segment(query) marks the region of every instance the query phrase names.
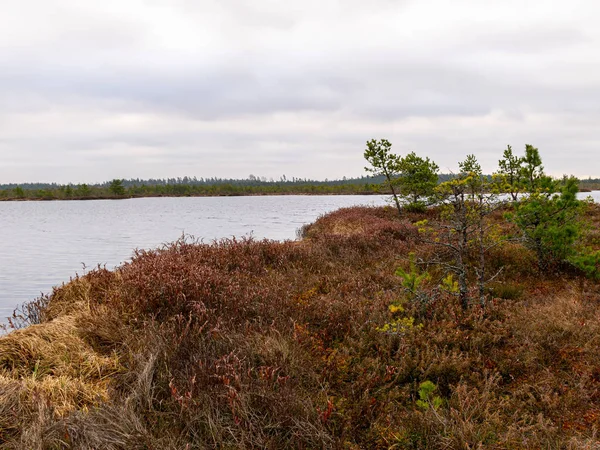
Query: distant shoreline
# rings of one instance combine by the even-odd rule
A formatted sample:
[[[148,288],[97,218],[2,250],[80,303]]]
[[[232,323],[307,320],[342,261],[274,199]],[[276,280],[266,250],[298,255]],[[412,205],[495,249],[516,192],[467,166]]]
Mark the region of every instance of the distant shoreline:
[[[121,200],[145,198],[185,198],[200,197],[204,198],[217,197],[255,197],[278,196],[324,196],[361,195],[365,196],[380,195],[390,195],[390,193],[384,192],[338,192],[316,193],[291,192],[289,193],[243,193],[221,194],[207,195],[203,194],[181,195],[171,195],[167,194],[159,195],[137,195],[117,197],[111,196],[83,197],[57,198],[45,198],[41,197],[21,198],[0,198],[0,202],[9,202],[44,201],[48,202],[53,201],[82,201],[105,200]]]
[[[106,196],[55,198],[36,197],[14,198],[4,198],[0,197],[0,202],[17,202],[40,201],[46,202],[57,201],[83,201],[106,200],[121,200],[145,198],[190,198],[194,197],[199,198],[224,197],[255,197],[278,196],[332,196],[355,195],[363,196],[384,195],[391,195],[391,192],[379,192],[375,191],[363,192],[357,192],[271,192],[245,193],[241,192],[237,193],[199,194],[186,194],[182,195],[172,194],[146,195],[128,195],[116,197],[107,195]],[[600,189],[580,189],[579,192],[584,193],[598,192]]]

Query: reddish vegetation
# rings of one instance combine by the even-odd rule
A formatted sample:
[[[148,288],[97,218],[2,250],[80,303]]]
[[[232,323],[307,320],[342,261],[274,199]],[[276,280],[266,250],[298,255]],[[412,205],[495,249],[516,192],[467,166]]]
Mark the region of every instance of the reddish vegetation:
[[[339,210],[304,228],[302,242],[222,241],[213,245],[179,242],[154,251],[139,251],[132,262],[113,272],[98,269],[59,288],[35,311],[41,324],[17,330],[0,340],[0,440],[6,448],[411,448],[523,448],[598,448],[597,431],[600,424],[600,288],[577,274],[536,274],[534,256],[516,243],[496,248],[489,258],[492,267],[507,267],[491,288],[492,299],[486,307],[473,306],[465,313],[451,293],[434,292],[441,275],[436,267],[427,267],[433,275],[423,288],[432,294],[428,304],[405,303],[401,317],[414,318],[414,325],[395,335],[377,330],[397,317],[387,307],[405,295],[395,267],[408,267],[409,251],[424,257],[433,250],[421,242],[414,223],[424,215],[407,215],[400,220],[391,208],[354,208]],[[418,406],[420,384],[428,380],[436,385],[429,405]],[[598,223],[600,212],[596,207],[588,216]],[[433,396],[441,398],[441,406],[434,407]],[[589,239],[598,249],[597,235]],[[433,221],[437,211],[427,211]]]

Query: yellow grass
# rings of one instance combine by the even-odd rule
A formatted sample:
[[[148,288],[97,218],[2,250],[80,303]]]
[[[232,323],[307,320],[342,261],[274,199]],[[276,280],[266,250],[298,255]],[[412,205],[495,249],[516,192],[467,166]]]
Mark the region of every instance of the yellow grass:
[[[37,403],[42,402],[49,404],[54,414],[61,416],[75,410],[98,404],[108,398],[109,379],[123,369],[116,354],[103,355],[98,353],[84,339],[78,324],[81,315],[90,312],[84,310],[78,315],[70,315],[58,317],[52,321],[14,331],[0,340],[0,402],[15,389],[19,391],[19,409],[34,410]]]

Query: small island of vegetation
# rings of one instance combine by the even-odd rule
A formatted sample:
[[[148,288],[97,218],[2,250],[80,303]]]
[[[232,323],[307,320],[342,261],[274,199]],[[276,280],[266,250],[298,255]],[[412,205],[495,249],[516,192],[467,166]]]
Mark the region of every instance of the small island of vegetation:
[[[208,244],[185,239],[152,251],[137,251],[132,261],[112,271],[100,267],[21,307],[12,318],[13,331],[0,339],[0,448],[156,449],[223,448],[466,449],[597,448],[600,415],[600,206],[577,198],[578,184],[574,178],[554,179],[544,174],[538,149],[528,145],[520,158],[507,149],[494,176],[485,176],[473,154],[464,158],[451,178],[438,185],[436,164],[413,153],[402,158],[392,155],[389,141],[369,141],[365,155],[372,171],[382,176],[398,200],[392,207],[354,207],[335,211],[300,229],[300,240],[283,242],[230,239]]]

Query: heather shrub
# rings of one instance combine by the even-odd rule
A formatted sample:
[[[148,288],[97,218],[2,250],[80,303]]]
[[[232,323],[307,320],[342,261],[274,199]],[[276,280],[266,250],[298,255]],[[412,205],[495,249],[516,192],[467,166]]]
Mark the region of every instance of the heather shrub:
[[[42,323],[45,319],[46,311],[49,300],[49,295],[40,295],[39,297],[31,301],[23,303],[16,308],[8,319],[8,325],[3,327],[9,329],[17,329],[32,325]]]
[[[315,237],[318,238],[327,237],[331,235],[342,235],[347,236],[355,234],[377,236],[389,236],[396,239],[405,240],[415,236],[416,230],[409,221],[399,219],[396,212],[391,208],[361,207],[353,207],[349,208],[342,208],[327,215],[319,218],[316,222],[306,227],[305,236],[309,238]]]
[[[600,425],[600,330],[598,323],[600,296],[597,281],[581,277],[577,272],[537,277],[534,254],[509,242],[492,250],[488,259],[506,267],[490,287],[493,299],[484,306],[474,305],[465,310],[451,288],[440,288],[445,272],[425,262],[436,248],[420,241],[414,222],[440,219],[435,209],[400,219],[392,208],[346,208],[321,218],[306,229],[306,238],[296,243],[230,239],[207,244],[184,239],[155,250],[136,252],[132,261],[111,272],[100,267],[58,288],[32,308],[31,322],[40,322],[0,338],[0,448],[491,448],[573,448],[598,445],[596,431]],[[499,213],[490,220],[503,220]]]
[[[522,297],[524,290],[523,286],[519,284],[512,282],[506,282],[502,283],[498,282],[493,284],[490,288],[490,292],[494,297],[503,299],[508,300],[516,300]]]

